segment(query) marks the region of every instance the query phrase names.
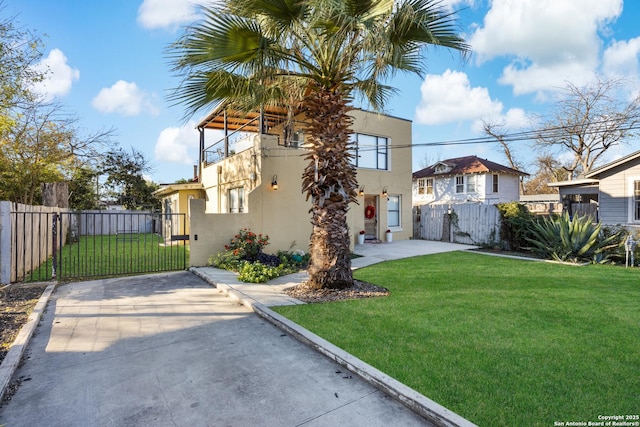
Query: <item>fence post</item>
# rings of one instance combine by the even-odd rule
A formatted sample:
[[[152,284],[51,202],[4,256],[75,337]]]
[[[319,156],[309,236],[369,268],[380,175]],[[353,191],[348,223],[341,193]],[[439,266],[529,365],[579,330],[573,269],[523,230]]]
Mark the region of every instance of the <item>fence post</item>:
[[[56,273],[57,259],[57,231],[58,213],[54,212],[52,216],[52,280],[56,280],[57,275]]]
[[[9,284],[11,281],[11,202],[5,201],[0,201],[0,284]]]

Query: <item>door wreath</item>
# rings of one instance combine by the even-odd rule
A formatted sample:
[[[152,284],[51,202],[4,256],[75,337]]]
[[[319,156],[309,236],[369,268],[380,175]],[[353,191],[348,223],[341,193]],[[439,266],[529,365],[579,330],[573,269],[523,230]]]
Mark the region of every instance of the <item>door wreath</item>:
[[[372,206],[367,206],[365,209],[365,218],[370,219],[372,219],[375,215],[375,208]]]

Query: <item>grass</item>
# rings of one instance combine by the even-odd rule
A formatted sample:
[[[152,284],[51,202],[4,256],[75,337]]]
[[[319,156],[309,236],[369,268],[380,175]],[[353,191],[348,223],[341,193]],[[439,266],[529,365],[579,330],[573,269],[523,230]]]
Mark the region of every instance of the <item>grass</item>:
[[[640,407],[640,308],[640,270],[597,265],[581,267],[500,258],[465,252],[455,252],[387,262],[356,271],[356,278],[389,288],[391,296],[384,298],[274,308],[282,314],[480,426],[548,426],[557,421],[598,421],[598,414],[637,414]]]
[[[151,233],[146,234],[89,236],[80,236],[76,242],[65,245],[61,252],[57,270],[58,279],[113,276],[118,275],[147,273],[161,271],[185,269],[188,264],[188,246],[182,244],[171,246],[163,246],[164,240],[161,236]],[[37,281],[51,278],[52,260],[48,261],[30,274],[24,281]]]

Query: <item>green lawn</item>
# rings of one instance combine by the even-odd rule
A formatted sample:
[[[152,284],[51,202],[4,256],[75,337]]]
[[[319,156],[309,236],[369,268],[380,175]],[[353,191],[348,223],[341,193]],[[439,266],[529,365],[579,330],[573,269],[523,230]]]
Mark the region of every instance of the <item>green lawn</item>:
[[[163,246],[164,240],[161,236],[151,233],[146,234],[87,236],[80,237],[77,242],[65,245],[60,255],[61,259],[58,264],[57,273],[59,279],[113,276],[118,275],[148,273],[162,271],[186,269],[189,260],[188,246],[182,244],[170,246]],[[51,260],[32,272],[24,281],[38,281],[50,278],[52,269]]]
[[[386,287],[392,292],[387,298],[279,307],[275,310],[455,412],[481,426],[553,426],[555,421],[598,421],[598,415],[639,414],[640,407],[640,269],[592,265],[581,267],[501,258],[466,252],[455,252],[387,262],[355,271],[356,278]]]

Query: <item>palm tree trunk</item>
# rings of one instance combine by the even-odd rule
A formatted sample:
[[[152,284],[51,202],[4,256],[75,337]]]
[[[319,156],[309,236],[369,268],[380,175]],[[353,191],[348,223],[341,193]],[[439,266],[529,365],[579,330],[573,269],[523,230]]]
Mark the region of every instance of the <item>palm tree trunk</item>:
[[[313,229],[310,241],[310,263],[308,268],[309,280],[307,284],[310,288],[317,289],[327,288],[338,289],[349,287],[353,284],[350,250],[350,236],[347,220],[347,214],[350,202],[356,201],[357,188],[356,171],[351,161],[351,155],[348,150],[350,129],[352,118],[347,115],[350,110],[347,100],[340,93],[323,88],[315,88],[304,101],[306,115],[310,122],[308,129],[312,147],[310,153],[306,158],[309,162],[303,174],[303,190],[312,201],[311,218]]]

